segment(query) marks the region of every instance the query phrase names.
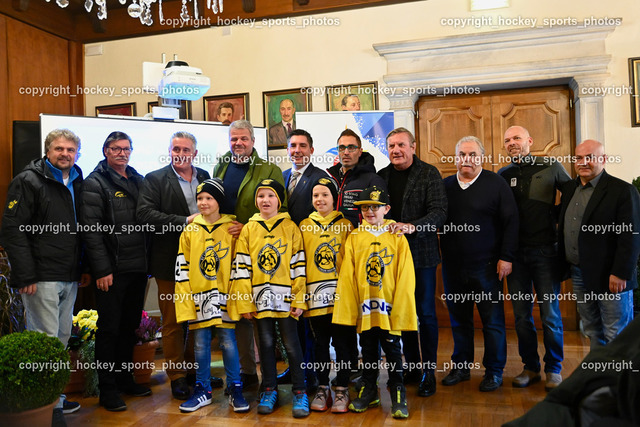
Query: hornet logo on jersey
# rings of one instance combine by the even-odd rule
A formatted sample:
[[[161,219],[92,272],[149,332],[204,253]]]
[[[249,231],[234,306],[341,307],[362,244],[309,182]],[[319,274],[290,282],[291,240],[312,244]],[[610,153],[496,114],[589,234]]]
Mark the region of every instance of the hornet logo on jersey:
[[[213,246],[206,247],[200,258],[199,263],[200,271],[205,278],[209,280],[215,280],[217,276],[217,272],[220,265],[220,260],[225,258],[229,252],[229,248],[221,248],[221,242],[219,242]]]
[[[287,250],[287,244],[282,245],[280,239],[272,244],[266,244],[260,251],[258,255],[258,267],[263,273],[273,276],[280,266],[281,262],[281,255]]]
[[[318,246],[314,254],[314,262],[319,271],[326,273],[336,273],[336,258],[341,244],[337,243],[335,237],[329,242],[324,242]]]
[[[387,247],[380,252],[373,252],[368,258],[366,263],[367,281],[370,286],[377,286],[381,289],[382,285],[382,281],[385,271],[385,266],[389,264],[392,260],[394,255],[392,254],[387,255]]]

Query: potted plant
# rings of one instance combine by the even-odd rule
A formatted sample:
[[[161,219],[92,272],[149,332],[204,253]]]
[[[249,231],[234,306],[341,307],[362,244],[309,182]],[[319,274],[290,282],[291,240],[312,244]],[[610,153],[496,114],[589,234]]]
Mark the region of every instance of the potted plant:
[[[139,327],[136,331],[137,342],[134,347],[132,360],[134,364],[134,368],[133,372],[134,378],[137,384],[146,384],[150,382],[151,374],[154,369],[155,352],[159,344],[156,336],[160,329],[156,321],[143,310]]]
[[[81,310],[78,314],[73,317],[73,323],[71,336],[67,345],[70,357],[71,365],[71,377],[67,385],[64,390],[65,393],[78,392],[83,391],[85,396],[94,396],[98,394],[98,379],[96,370],[94,369],[95,353],[95,336],[97,329],[97,323],[98,315],[96,310]]]
[[[59,398],[70,376],[69,356],[61,341],[55,337],[50,337],[43,333],[31,331],[24,331],[3,336],[0,341],[0,426],[34,426],[51,425],[53,409]]]

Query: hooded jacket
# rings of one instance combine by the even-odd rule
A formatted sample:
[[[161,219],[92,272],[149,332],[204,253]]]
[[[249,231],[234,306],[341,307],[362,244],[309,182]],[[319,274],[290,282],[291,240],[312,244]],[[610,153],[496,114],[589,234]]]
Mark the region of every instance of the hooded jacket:
[[[0,242],[7,251],[11,265],[11,287],[21,288],[42,281],[78,281],[81,273],[81,243],[76,224],[76,217],[83,178],[81,169],[75,164],[70,172],[74,194],[61,182],[56,179],[52,171],[46,163],[46,157],[32,161],[20,174],[13,179],[9,187],[0,236]]]
[[[381,177],[376,174],[374,163],[375,159],[370,153],[363,152],[360,157],[358,163],[341,177],[340,171],[342,167],[341,162],[327,169],[328,173],[333,176],[339,184],[339,188],[337,208],[356,228],[361,221],[360,209],[353,204],[358,200],[360,192],[369,187],[376,186],[386,191],[387,187],[385,182]]]

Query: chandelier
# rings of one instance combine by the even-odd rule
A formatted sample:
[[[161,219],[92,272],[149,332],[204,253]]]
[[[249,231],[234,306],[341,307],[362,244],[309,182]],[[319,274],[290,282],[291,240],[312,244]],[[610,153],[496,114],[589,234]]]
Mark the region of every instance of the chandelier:
[[[149,26],[153,24],[151,12],[151,5],[157,2],[159,10],[159,20],[164,21],[162,5],[162,0],[131,0],[131,4],[126,8],[130,17],[139,19],[142,24]],[[107,9],[106,0],[84,0],[84,9],[90,14],[95,3],[97,11],[97,17],[102,20],[107,19]],[[197,0],[182,0],[182,7],[180,17],[185,22],[191,19],[187,5],[188,1],[193,3],[193,12],[195,21],[199,19]],[[214,14],[223,13],[223,0],[207,0],[207,9],[211,9]],[[63,9],[70,4],[70,0],[56,0],[56,4]],[[125,5],[128,0],[119,0],[121,5]],[[45,0],[49,2],[52,0]]]

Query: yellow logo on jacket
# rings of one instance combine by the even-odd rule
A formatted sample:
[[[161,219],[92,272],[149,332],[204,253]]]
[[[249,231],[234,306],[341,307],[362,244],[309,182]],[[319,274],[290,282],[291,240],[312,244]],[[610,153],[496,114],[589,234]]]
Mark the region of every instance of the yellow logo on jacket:
[[[220,266],[220,260],[225,258],[229,252],[229,247],[225,248],[221,248],[223,243],[219,242],[213,246],[206,247],[199,260],[199,268],[202,275],[209,280],[216,280],[218,271]]]
[[[18,202],[17,200],[12,200],[14,201],[9,202],[8,207],[8,209],[12,209],[16,206]]]
[[[258,267],[263,273],[273,276],[280,266],[281,262],[281,256],[286,250],[287,244],[282,245],[280,239],[273,244],[266,244],[260,251],[258,255]]]
[[[123,198],[128,196],[124,193],[125,192],[120,191],[117,191],[114,195],[114,197],[119,198]]]
[[[385,268],[392,260],[394,255],[392,254],[387,255],[387,248],[386,248],[379,252],[374,252],[370,254],[367,260],[366,265],[367,281],[370,286],[377,286],[381,289],[383,277],[385,272]]]

